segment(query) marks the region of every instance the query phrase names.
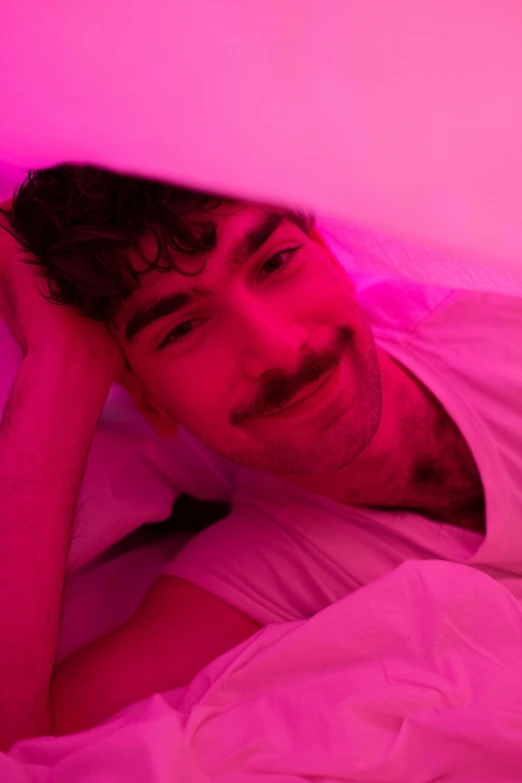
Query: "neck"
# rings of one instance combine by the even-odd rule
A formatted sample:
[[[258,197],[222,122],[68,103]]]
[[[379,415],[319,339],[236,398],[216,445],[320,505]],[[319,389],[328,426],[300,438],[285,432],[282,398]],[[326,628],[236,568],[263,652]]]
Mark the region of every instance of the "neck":
[[[481,481],[472,455],[457,427],[436,399],[418,380],[381,350],[379,356],[382,384],[382,413],[379,428],[373,440],[354,461],[338,472],[323,475],[284,477],[292,483],[339,501],[353,505],[370,506],[376,508],[413,510],[435,519],[478,529],[483,515],[483,495]]]

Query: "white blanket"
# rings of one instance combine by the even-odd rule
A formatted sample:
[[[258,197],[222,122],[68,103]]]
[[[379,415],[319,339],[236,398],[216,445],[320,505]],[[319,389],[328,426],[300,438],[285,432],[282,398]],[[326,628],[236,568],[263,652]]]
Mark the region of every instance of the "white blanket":
[[[270,626],[202,671],[188,688],[144,700],[98,728],[72,737],[28,740],[18,743],[7,756],[0,757],[0,779],[14,783],[175,783],[262,781],[285,783],[297,781],[400,783],[514,783],[522,780],[522,612],[509,592],[485,575],[462,565],[430,561],[408,563],[306,621]]]

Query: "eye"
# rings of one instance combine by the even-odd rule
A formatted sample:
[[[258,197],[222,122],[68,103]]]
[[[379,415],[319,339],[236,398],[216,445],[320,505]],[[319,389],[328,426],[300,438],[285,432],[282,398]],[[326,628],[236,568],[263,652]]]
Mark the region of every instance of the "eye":
[[[299,246],[282,249],[269,258],[263,265],[261,269],[261,273],[265,273],[271,275],[278,271],[283,267],[286,267],[300,247]]]
[[[187,339],[195,329],[197,324],[201,322],[202,319],[194,319],[183,322],[172,329],[156,350],[161,350],[171,344],[178,344]]]

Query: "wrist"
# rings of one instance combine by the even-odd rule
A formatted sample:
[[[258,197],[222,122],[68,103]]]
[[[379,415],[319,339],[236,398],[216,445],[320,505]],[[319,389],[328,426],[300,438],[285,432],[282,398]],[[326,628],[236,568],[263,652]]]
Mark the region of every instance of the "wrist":
[[[58,344],[29,349],[23,361],[37,374],[39,383],[46,386],[50,384],[63,390],[74,387],[75,393],[81,397],[101,399],[105,400],[112,382],[111,373],[106,365],[82,347],[70,344]]]

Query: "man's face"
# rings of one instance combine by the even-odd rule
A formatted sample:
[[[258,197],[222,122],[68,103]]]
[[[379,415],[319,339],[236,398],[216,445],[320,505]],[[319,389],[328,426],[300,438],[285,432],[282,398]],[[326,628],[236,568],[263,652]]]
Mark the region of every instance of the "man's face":
[[[154,410],[156,423],[173,419],[220,454],[234,462],[278,474],[318,474],[338,470],[355,458],[373,438],[380,420],[381,394],[378,360],[370,329],[357,305],[352,284],[316,236],[308,236],[297,223],[278,213],[256,205],[242,208],[224,208],[201,217],[217,226],[216,248],[195,257],[180,254],[175,260],[184,271],[203,270],[192,277],[175,272],[150,272],[142,278],[144,284],[123,305],[116,318],[117,334],[143,394],[140,408]]]

